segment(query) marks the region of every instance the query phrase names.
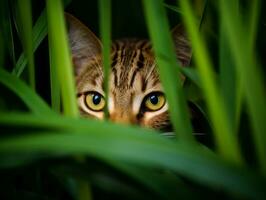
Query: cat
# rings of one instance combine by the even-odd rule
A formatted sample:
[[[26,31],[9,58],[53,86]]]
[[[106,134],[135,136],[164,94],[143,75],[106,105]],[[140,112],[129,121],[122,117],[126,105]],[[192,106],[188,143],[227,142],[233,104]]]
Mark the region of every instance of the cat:
[[[162,85],[160,81],[156,66],[155,59],[151,44],[148,40],[126,39],[117,40],[112,43],[111,52],[111,65],[109,83],[109,91],[108,102],[105,101],[105,96],[103,88],[103,70],[101,52],[102,47],[99,39],[88,28],[72,15],[66,13],[66,18],[68,26],[68,34],[71,51],[76,83],[78,105],[81,116],[102,119],[104,118],[104,107],[107,106],[108,110],[108,119],[116,123],[130,124],[155,129],[163,132],[172,130],[168,109],[168,104],[164,94]],[[182,66],[186,66],[190,63],[191,53],[190,44],[182,26],[178,25],[172,30],[172,34],[176,50],[176,54],[179,61]],[[181,80],[186,79],[182,75]]]

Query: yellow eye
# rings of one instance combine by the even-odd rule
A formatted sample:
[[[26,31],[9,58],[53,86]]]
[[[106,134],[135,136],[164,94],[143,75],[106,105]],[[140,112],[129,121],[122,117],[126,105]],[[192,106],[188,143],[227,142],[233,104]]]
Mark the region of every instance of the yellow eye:
[[[151,111],[156,111],[162,108],[165,104],[165,97],[162,93],[156,92],[154,92],[150,94],[146,97],[145,104],[146,109],[147,109]]]
[[[105,105],[105,101],[103,96],[100,94],[96,92],[91,92],[87,94],[86,93],[85,99],[85,103],[87,107],[93,111],[102,111]]]

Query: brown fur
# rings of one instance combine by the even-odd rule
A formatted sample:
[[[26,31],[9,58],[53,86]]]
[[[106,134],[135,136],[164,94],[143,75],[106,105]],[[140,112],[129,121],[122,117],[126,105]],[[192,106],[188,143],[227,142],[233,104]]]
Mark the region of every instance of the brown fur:
[[[159,79],[159,75],[156,69],[156,65],[150,42],[145,40],[128,39],[113,41],[111,56],[111,72],[109,82],[109,99],[111,98],[113,103],[109,102],[110,106],[109,110],[109,119],[114,122],[129,124],[134,124],[159,130],[165,130],[171,126],[167,109],[167,103],[160,111],[148,111],[143,109],[143,101],[146,95],[152,92],[164,92]],[[79,106],[82,116],[89,117],[103,118],[103,112],[93,112],[87,109],[84,105],[84,93],[91,91],[95,91],[101,93],[104,97],[103,90],[103,74],[101,52],[101,44],[95,35],[85,26],[71,15],[66,15],[69,27],[69,37],[75,71]],[[177,26],[173,32],[173,37],[175,42],[177,55],[182,65],[188,65],[191,53],[187,40],[181,27]]]

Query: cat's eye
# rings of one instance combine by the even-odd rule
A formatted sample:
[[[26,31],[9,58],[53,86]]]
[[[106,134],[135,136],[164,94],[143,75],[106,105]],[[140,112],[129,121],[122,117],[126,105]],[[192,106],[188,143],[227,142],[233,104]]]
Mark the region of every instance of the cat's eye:
[[[90,92],[85,95],[85,103],[88,108],[93,111],[102,111],[105,105],[105,100],[103,96],[97,92]]]
[[[145,97],[144,104],[145,108],[149,111],[156,111],[162,108],[165,104],[166,100],[164,94],[160,92],[155,92],[151,93]]]

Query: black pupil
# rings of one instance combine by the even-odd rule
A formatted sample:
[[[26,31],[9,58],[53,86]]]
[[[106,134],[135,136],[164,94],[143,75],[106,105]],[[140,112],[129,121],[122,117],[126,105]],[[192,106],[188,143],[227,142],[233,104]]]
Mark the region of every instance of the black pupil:
[[[150,102],[155,105],[158,103],[158,96],[157,95],[153,95],[151,96],[150,97]]]
[[[94,104],[97,105],[101,102],[101,96],[97,94],[95,94],[93,95],[93,99],[92,99]]]

